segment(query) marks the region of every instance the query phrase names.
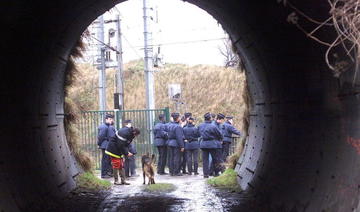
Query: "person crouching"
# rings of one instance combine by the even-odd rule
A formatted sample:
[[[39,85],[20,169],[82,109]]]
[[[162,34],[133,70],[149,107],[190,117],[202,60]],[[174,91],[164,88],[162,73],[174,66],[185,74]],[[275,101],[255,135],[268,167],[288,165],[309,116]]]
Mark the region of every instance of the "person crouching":
[[[111,157],[111,162],[113,170],[114,180],[114,184],[117,185],[128,185],[131,184],[126,182],[124,166],[124,157],[126,156],[131,157],[133,154],[129,152],[129,146],[135,137],[140,134],[140,133],[139,129],[131,127],[126,127],[122,128],[116,132],[116,137],[110,141],[107,148],[106,149],[105,153]],[[121,179],[121,183],[119,183],[119,174]]]

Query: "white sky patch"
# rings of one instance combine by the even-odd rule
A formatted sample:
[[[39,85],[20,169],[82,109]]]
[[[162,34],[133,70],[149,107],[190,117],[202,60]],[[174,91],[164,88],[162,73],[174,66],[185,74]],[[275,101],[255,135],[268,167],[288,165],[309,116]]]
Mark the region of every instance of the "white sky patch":
[[[223,58],[218,49],[222,45],[223,41],[221,38],[227,37],[221,26],[208,13],[194,5],[178,0],[153,0],[152,4],[154,8],[154,24],[152,25],[153,37],[153,45],[161,44],[161,53],[166,63],[182,63],[191,65],[200,64],[204,64],[223,65]],[[123,58],[125,62],[143,57],[144,34],[143,21],[143,11],[142,0],[130,0],[116,6],[120,10],[122,19],[123,47]],[[105,19],[115,17],[117,10],[113,10],[105,15]],[[157,51],[156,47],[153,52]]]

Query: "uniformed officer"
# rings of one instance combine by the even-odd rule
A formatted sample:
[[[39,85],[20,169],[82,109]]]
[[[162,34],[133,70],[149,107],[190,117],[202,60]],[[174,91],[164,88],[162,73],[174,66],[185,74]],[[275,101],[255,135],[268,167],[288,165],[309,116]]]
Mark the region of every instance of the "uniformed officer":
[[[210,173],[209,168],[209,155],[210,153],[215,166],[214,168],[216,172],[220,171],[221,167],[220,166],[220,162],[219,158],[216,154],[216,149],[218,149],[220,143],[223,138],[223,136],[219,129],[211,122],[211,114],[207,112],[204,116],[205,122],[199,125],[198,130],[202,139],[201,144],[200,142],[200,147],[202,151],[203,163],[204,178],[208,178]]]
[[[168,137],[169,157],[169,165],[170,175],[173,176],[183,176],[180,172],[181,158],[181,152],[184,152],[184,138],[183,129],[180,124],[181,120],[180,119],[180,114],[178,113],[172,113],[171,115],[174,121],[169,124],[167,129],[168,133]]]
[[[131,127],[123,127],[116,132],[116,136],[115,139],[111,139],[106,149],[105,153],[111,157],[111,161],[114,173],[114,184],[118,185],[119,184],[118,179],[118,175],[120,175],[121,180],[121,184],[126,185],[130,185],[126,181],[125,171],[124,166],[124,157],[126,156],[131,158],[132,154],[129,150],[129,147],[135,137],[139,135],[140,133],[139,129]]]
[[[222,165],[224,161],[223,162],[222,150],[222,146],[223,140],[219,140],[221,141],[219,142],[216,150],[217,161],[218,160],[220,165],[219,166],[220,168],[216,172],[215,167],[214,169],[215,165],[213,162],[211,165],[210,171],[210,175],[218,176],[220,174],[217,172],[221,171],[224,171],[224,166]],[[225,115],[224,115],[220,113],[216,116],[215,122],[212,123],[219,129],[219,130],[222,134],[224,137],[223,133],[224,127],[223,125],[225,120]]]
[[[194,119],[195,118],[191,117],[188,120],[188,124],[184,127],[185,147],[185,152],[187,159],[188,175],[192,175],[193,172],[196,175],[198,175],[198,155],[200,146],[198,138],[200,137],[199,132],[197,128],[194,124]]]
[[[240,131],[236,129],[233,125],[233,117],[231,116],[227,116],[226,119],[227,121],[224,123],[223,128],[223,133],[224,137],[222,147],[223,145],[222,151],[222,155],[224,163],[229,155],[229,150],[232,140],[232,134],[235,134],[239,136],[241,135]]]
[[[186,172],[187,160],[188,156],[187,158],[187,152],[185,151],[181,153],[181,169],[183,174],[188,174],[188,172]],[[181,124],[183,128],[186,127],[189,122],[189,119],[192,115],[192,113],[188,112],[187,111],[181,119],[182,124]]]
[[[159,122],[155,125],[154,129],[155,145],[157,147],[159,156],[158,155],[157,173],[161,175],[165,175],[166,174],[165,169],[167,158],[167,144],[168,134],[166,131],[165,117],[164,114],[160,114],[158,118],[159,118]]]
[[[111,160],[110,158],[105,152],[109,142],[109,140],[115,136],[115,130],[113,126],[112,126],[114,122],[114,116],[111,114],[106,114],[104,123],[101,124],[98,128],[98,141],[97,143],[102,152],[101,167],[101,178],[108,178],[112,177],[112,173],[113,173],[111,164]]]
[[[125,168],[125,173],[126,177],[136,177],[140,175],[136,174],[136,160],[135,155],[137,154],[136,147],[134,143],[131,143],[128,148],[130,153],[132,153],[132,156],[128,157],[129,156],[126,156],[124,168]]]

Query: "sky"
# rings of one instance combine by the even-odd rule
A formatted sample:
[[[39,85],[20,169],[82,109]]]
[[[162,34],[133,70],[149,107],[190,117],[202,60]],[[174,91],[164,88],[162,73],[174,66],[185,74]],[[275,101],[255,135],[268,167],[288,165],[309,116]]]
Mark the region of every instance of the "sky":
[[[220,55],[219,47],[223,45],[224,40],[227,36],[219,23],[206,12],[194,5],[178,0],[151,0],[154,10],[153,16],[154,20],[152,25],[153,37],[153,44],[156,45],[160,44],[162,57],[165,63],[182,63],[192,65],[200,64],[223,65],[224,58]],[[105,14],[105,20],[113,18],[120,11],[122,22],[121,20],[123,51],[123,59],[125,63],[131,60],[142,58],[144,54],[143,49],[144,42],[143,14],[143,0],[129,0],[116,6],[117,9],[113,9]],[[114,26],[109,25],[108,28],[114,28]],[[153,51],[159,51],[156,47]]]

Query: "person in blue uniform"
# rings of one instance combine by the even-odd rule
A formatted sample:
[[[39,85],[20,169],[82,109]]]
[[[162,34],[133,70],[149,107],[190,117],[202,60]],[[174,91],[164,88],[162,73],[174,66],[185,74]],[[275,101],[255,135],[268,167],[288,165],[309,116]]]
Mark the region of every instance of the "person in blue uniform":
[[[222,173],[225,169],[224,165],[222,164],[224,163],[222,155],[222,145],[223,141],[221,140],[218,144],[216,151],[217,161],[219,161],[220,167],[222,167],[218,169],[218,171],[215,171],[215,165],[213,161],[211,159],[210,172],[210,176],[218,176],[220,170]],[[220,130],[223,136],[223,131],[224,127],[223,125],[225,117],[226,116],[220,113],[216,115],[215,121],[211,122]]]
[[[231,116],[227,116],[226,119],[226,121],[223,126],[223,133],[224,137],[222,147],[222,155],[224,163],[226,161],[228,156],[229,156],[229,151],[232,140],[232,134],[238,135],[239,136],[241,135],[240,131],[236,129],[233,125],[233,117]]]
[[[199,132],[197,128],[194,124],[194,119],[193,117],[189,117],[187,125],[184,127],[185,147],[185,151],[187,159],[188,175],[192,175],[193,172],[196,175],[198,175],[198,157],[200,145],[198,137],[199,138],[200,137]]]
[[[214,163],[214,167],[215,171],[216,172],[220,171],[221,167],[220,166],[220,161],[217,155],[217,151],[215,150],[219,148],[219,145],[223,138],[223,136],[219,129],[213,124],[212,123],[211,118],[211,114],[207,112],[204,116],[205,121],[201,124],[199,125],[198,129],[199,133],[202,138],[202,140],[200,144],[200,147],[202,151],[203,162],[203,166],[204,178],[208,178],[210,174],[209,165],[209,154],[211,154],[212,159]]]
[[[98,128],[98,141],[97,143],[102,152],[101,167],[101,178],[111,178],[113,173],[112,167],[111,164],[111,159],[106,153],[105,155],[105,151],[109,143],[109,140],[115,136],[115,130],[113,126],[114,120],[114,116],[111,114],[106,114],[105,117],[104,123],[101,124]]]
[[[136,160],[135,155],[137,154],[136,147],[134,143],[131,143],[128,148],[130,153],[133,155],[129,157],[127,155],[125,158],[125,162],[124,166],[125,170],[125,176],[128,177],[136,177],[140,175],[136,174]]]
[[[154,139],[155,137],[154,143],[158,150],[158,156],[157,173],[161,175],[166,175],[165,168],[167,160],[167,144],[168,134],[166,131],[165,117],[164,114],[160,114],[158,118],[159,118],[159,122],[155,125],[154,130]]]
[[[183,176],[180,172],[181,158],[181,152],[184,152],[184,138],[183,129],[180,124],[181,124],[181,120],[180,115],[179,113],[172,113],[171,115],[174,121],[167,125],[168,136],[169,158],[169,165],[170,175],[173,176]]]

